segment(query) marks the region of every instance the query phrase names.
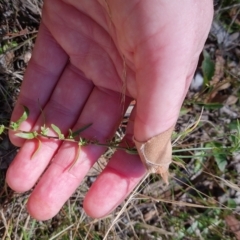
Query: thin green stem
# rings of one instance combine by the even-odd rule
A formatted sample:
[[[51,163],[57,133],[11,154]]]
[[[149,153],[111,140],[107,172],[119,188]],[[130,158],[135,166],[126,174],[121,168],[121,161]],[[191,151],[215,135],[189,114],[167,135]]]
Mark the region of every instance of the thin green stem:
[[[190,151],[197,151],[195,150],[199,151],[210,150],[217,149],[217,147],[204,147],[206,148],[202,147],[204,148],[192,148],[180,149],[176,149],[174,150],[173,148],[173,153],[183,152]],[[230,149],[230,147],[224,146],[223,146],[220,148],[226,149]]]
[[[122,150],[130,154],[138,154],[137,150],[135,147],[131,148],[128,145],[127,147],[119,146],[119,143],[101,143],[97,141],[86,140],[82,145],[82,146],[87,145],[93,145],[105,147],[109,148],[113,148],[117,150]],[[198,148],[193,148],[177,149],[173,149],[173,157],[184,158],[190,158],[194,157],[194,155],[188,156],[178,155],[174,155],[174,154],[183,152],[196,151],[205,151],[217,149],[216,147],[202,147]],[[60,139],[59,136],[51,136],[38,132],[37,131],[37,136],[49,139],[55,139],[53,140],[72,142],[79,143],[79,140],[77,140],[73,138],[65,137],[67,138]],[[6,130],[11,130],[16,132],[25,133],[31,133],[31,132],[19,130],[14,130],[13,128],[9,127],[5,127]],[[205,157],[210,155],[208,154],[205,154],[196,156],[197,157]],[[223,146],[220,148],[225,149],[231,149],[232,147]]]
[[[212,156],[209,154],[204,154],[200,155],[196,155],[198,156],[192,155],[187,156],[179,155],[172,155],[173,157],[177,157],[183,159],[190,158],[194,158],[195,156],[195,158],[199,157],[203,157]]]

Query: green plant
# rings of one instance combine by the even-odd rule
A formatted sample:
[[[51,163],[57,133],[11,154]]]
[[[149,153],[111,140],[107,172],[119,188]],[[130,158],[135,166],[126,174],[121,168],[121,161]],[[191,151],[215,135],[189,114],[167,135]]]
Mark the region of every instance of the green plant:
[[[34,139],[38,140],[38,146],[32,154],[31,158],[33,158],[41,148],[41,138],[45,138],[50,139],[61,141],[66,141],[76,143],[78,146],[78,150],[74,159],[70,167],[70,170],[77,161],[82,146],[91,145],[103,146],[121,150],[123,150],[130,154],[137,154],[137,151],[135,147],[131,147],[126,141],[125,143],[125,147],[116,141],[110,141],[102,143],[96,140],[92,140],[83,138],[79,135],[93,124],[90,123],[75,131],[69,128],[68,135],[64,135],[59,127],[53,124],[49,128],[45,124],[41,126],[39,130],[29,131],[23,131],[19,129],[22,122],[26,121],[29,115],[29,109],[25,106],[23,106],[23,113],[21,117],[17,121],[11,122],[9,127],[4,125],[0,125],[0,135],[6,130],[10,130],[15,132],[15,135],[21,138],[31,140],[29,139]],[[55,132],[57,136],[53,136],[48,134],[50,128]],[[42,114],[44,116],[43,111]]]
[[[80,134],[85,130],[89,128],[93,124],[89,123],[81,128],[74,131],[69,128],[68,135],[64,135],[59,127],[53,124],[49,128],[45,124],[41,126],[39,130],[29,131],[30,132],[19,130],[19,128],[22,122],[26,121],[29,115],[29,109],[25,106],[23,106],[23,113],[21,117],[15,122],[11,122],[9,127],[4,125],[0,125],[0,135],[6,130],[14,131],[16,136],[25,139],[38,139],[38,146],[32,154],[31,159],[37,154],[41,147],[41,138],[45,138],[50,139],[61,141],[66,141],[76,143],[78,146],[78,150],[74,159],[70,167],[70,169],[73,167],[77,160],[82,146],[91,145],[102,146],[125,151],[130,154],[138,154],[136,147],[132,147],[125,141],[123,145],[121,142],[115,141],[100,142],[96,140],[87,139],[80,136]],[[204,157],[208,156],[213,155],[218,167],[223,172],[227,164],[226,160],[227,156],[232,154],[240,149],[240,124],[237,120],[235,132],[231,135],[229,137],[231,144],[230,146],[222,146],[222,144],[213,141],[205,144],[203,147],[179,149],[175,148],[173,150],[173,163],[184,168],[184,164],[182,159],[191,158],[193,157],[193,152],[197,152],[195,158],[201,162]],[[187,135],[197,127],[200,121],[200,117],[195,123],[191,125],[183,132],[179,134],[174,134],[175,142],[182,138],[186,137]],[[56,133],[56,137],[48,134],[50,128],[53,130]],[[184,152],[185,153],[187,152],[192,153],[187,155],[178,155]],[[196,166],[196,172],[199,170],[200,166]],[[42,113],[44,119],[44,115],[42,111]]]

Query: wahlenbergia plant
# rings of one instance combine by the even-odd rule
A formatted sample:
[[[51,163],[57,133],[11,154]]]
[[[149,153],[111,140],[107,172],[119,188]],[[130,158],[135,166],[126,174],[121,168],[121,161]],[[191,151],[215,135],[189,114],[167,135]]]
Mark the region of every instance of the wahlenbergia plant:
[[[30,158],[33,159],[34,157],[41,148],[41,138],[53,139],[53,140],[73,142],[78,144],[78,149],[75,157],[69,169],[69,170],[73,167],[77,160],[79,156],[80,152],[82,146],[90,145],[94,145],[108,147],[115,149],[123,150],[130,154],[137,154],[137,151],[135,147],[131,148],[126,142],[127,147],[119,146],[120,142],[114,141],[110,141],[105,143],[101,143],[96,140],[92,140],[81,137],[81,133],[88,128],[91,127],[92,123],[90,123],[75,131],[69,128],[68,134],[64,135],[59,127],[53,124],[48,128],[45,124],[41,126],[39,130],[29,131],[23,131],[19,129],[22,122],[26,121],[29,115],[29,109],[25,106],[23,106],[23,113],[21,117],[15,122],[11,122],[9,128],[4,125],[0,125],[0,135],[6,130],[10,130],[14,131],[16,136],[27,140],[34,139],[38,140],[38,145]],[[49,135],[50,128],[57,134],[57,136],[53,136]],[[42,111],[43,117],[44,115]]]
[[[136,147],[131,147],[126,141],[123,147],[120,141],[113,140],[115,141],[100,142],[96,140],[88,139],[81,137],[81,133],[85,130],[92,126],[92,122],[75,131],[69,128],[68,134],[63,134],[58,126],[51,124],[49,128],[44,123],[39,130],[29,131],[23,131],[19,129],[22,122],[26,121],[29,115],[29,109],[25,106],[23,106],[23,113],[21,117],[15,122],[11,122],[9,128],[4,125],[0,125],[0,135],[6,130],[10,130],[14,131],[16,136],[25,139],[36,139],[38,142],[38,144],[31,157],[32,160],[41,148],[41,139],[44,138],[51,139],[59,141],[64,141],[73,142],[78,145],[78,149],[74,158],[71,165],[70,164],[69,171],[77,161],[82,147],[88,145],[93,145],[106,147],[124,151],[129,154],[138,154],[138,151]],[[175,161],[170,160],[168,164],[172,162],[181,167],[185,168],[184,165],[180,159],[185,158],[190,158],[195,157],[191,154],[187,156],[188,155],[179,155],[179,153],[196,151],[198,150],[202,152],[204,151],[203,156],[209,156],[209,154],[217,156],[216,161],[219,168],[222,172],[225,168],[226,164],[227,163],[222,161],[218,161],[219,156],[229,154],[231,155],[235,152],[240,149],[240,125],[237,121],[237,132],[233,135],[230,136],[232,145],[228,147],[224,146],[219,147],[209,143],[205,147],[197,148],[175,149],[172,151],[173,153],[172,157]],[[178,135],[173,143],[173,147],[177,141],[177,140],[187,135],[196,128],[200,121],[200,117],[193,125],[188,127],[184,132]],[[56,136],[51,136],[49,133],[50,127],[56,134]],[[164,177],[164,175],[160,174],[163,178],[165,182],[168,182],[167,177]],[[44,119],[44,114],[41,108],[42,115]],[[154,147],[161,148],[161,146],[156,146]],[[156,164],[156,170],[159,165]]]

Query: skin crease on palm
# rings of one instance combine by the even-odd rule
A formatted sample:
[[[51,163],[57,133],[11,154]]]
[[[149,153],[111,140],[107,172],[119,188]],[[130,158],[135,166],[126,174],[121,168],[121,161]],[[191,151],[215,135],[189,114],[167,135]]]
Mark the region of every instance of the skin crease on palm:
[[[170,0],[68,0],[46,0],[44,4],[40,29],[31,60],[27,69],[16,106],[12,115],[12,121],[17,120],[23,111],[21,105],[27,106],[30,110],[30,115],[27,121],[21,124],[20,129],[27,131],[38,129],[43,123],[39,103],[43,108],[47,126],[53,123],[66,133],[69,128],[77,129],[88,123],[94,124],[81,134],[87,138],[105,141],[113,136],[122,118],[124,112],[132,99],[137,99],[137,104],[130,118],[125,139],[130,142],[133,134],[138,141],[144,141],[170,128],[177,120],[180,109],[196,67],[198,58],[208,34],[213,16],[213,4],[211,0]],[[35,186],[27,205],[29,213],[36,219],[45,220],[55,216],[63,205],[79,185],[91,167],[104,152],[105,148],[94,146],[86,146],[82,148],[78,161],[70,171],[68,169],[74,158],[77,150],[76,144],[42,139],[42,147],[32,160],[31,155],[37,147],[35,140],[23,140],[10,133],[11,142],[22,147],[7,172],[7,182],[11,188],[18,192],[24,192]],[[131,192],[146,172],[138,156],[128,154],[122,151],[117,151],[89,190],[84,201],[84,209],[88,215],[97,218],[107,215],[119,205]]]

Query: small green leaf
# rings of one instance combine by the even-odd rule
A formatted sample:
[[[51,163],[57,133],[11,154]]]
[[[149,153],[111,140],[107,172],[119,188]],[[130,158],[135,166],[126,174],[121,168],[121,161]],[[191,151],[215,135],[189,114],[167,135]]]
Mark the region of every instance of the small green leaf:
[[[45,136],[47,136],[49,131],[49,128],[46,128],[45,124],[42,126],[41,126],[40,130],[41,128],[41,134]]]
[[[29,115],[29,109],[25,106],[23,106],[24,110],[23,114],[22,115],[19,119],[19,120],[16,121],[17,125],[18,123],[19,125],[27,119]]]
[[[8,51],[13,48],[18,46],[18,43],[16,41],[12,41],[11,43],[4,44],[4,45],[0,47],[0,54],[2,54],[6,52],[7,51]]]
[[[226,157],[224,154],[217,154],[215,153],[214,155],[216,163],[217,163],[219,169],[223,172],[224,172],[227,164]]]
[[[23,122],[28,118],[29,114],[29,109],[25,106],[23,106],[24,110],[23,114],[22,115],[16,122],[12,122],[10,123],[10,127],[11,129],[16,131],[19,127],[22,122]]]
[[[65,138],[63,134],[62,135],[61,131],[56,125],[52,124],[51,125],[52,129],[58,134],[58,137],[61,141],[62,140]]]
[[[230,129],[231,130],[237,130],[239,127],[239,121],[237,120],[232,120],[228,125],[228,126]]]
[[[5,126],[4,125],[0,125],[0,136],[2,134],[5,128]]]
[[[88,141],[84,138],[80,138],[79,142],[78,143],[79,146],[84,146],[88,144]]]
[[[73,132],[71,130],[72,135],[70,135],[74,138],[80,134],[82,132],[88,128],[93,124],[91,123],[88,124],[77,130]]]
[[[229,208],[235,209],[237,206],[237,204],[235,200],[230,198],[229,198],[227,202],[228,209]]]
[[[15,122],[11,122],[10,124],[10,128],[15,131],[18,129],[19,125]]]
[[[28,139],[33,139],[37,137],[38,135],[39,134],[35,131],[33,132],[21,132],[15,133],[15,135],[21,138]]]
[[[221,143],[215,142],[210,142],[212,143],[208,143],[207,145],[213,147],[212,154],[213,155],[218,167],[220,170],[220,171],[224,172],[227,165],[227,152],[225,152],[222,150],[222,146]]]
[[[210,56],[208,52],[207,51],[203,51],[203,54],[204,60],[203,60],[201,68],[202,68],[204,79],[204,83],[205,85],[209,83],[209,82],[212,78],[214,74],[215,68],[214,62],[212,61]]]
[[[198,228],[198,221],[194,221],[191,225],[187,230],[188,235],[189,234],[193,234],[195,231],[196,233],[196,231]]]
[[[191,109],[189,108],[182,107],[180,111],[180,112],[179,116],[181,116],[185,115],[191,111]]]

